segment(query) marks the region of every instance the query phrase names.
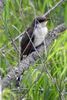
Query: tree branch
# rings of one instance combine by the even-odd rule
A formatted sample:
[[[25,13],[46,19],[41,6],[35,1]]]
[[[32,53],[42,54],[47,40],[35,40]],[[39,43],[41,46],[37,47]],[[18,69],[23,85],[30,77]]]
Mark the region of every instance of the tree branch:
[[[17,64],[17,68],[13,69],[7,74],[5,78],[3,78],[2,83],[2,89],[3,89],[9,86],[13,80],[17,80],[15,79],[20,76],[25,70],[29,68],[31,64],[33,65],[38,58],[40,57],[38,56],[42,54],[44,49],[43,50],[44,46],[42,45],[37,49],[39,54],[39,55],[35,52],[37,51],[31,53],[28,57],[20,62],[19,67]],[[48,34],[46,37],[46,41],[45,39],[47,48],[47,50],[49,46],[53,41],[55,39],[61,34],[62,34],[63,31],[67,29],[67,26],[66,28],[64,24],[60,24],[62,25],[59,25],[54,29],[50,32]]]

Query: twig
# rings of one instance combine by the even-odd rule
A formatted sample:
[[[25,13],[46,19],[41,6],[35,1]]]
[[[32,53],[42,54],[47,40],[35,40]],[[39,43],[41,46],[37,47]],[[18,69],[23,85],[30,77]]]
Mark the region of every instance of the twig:
[[[65,0],[60,0],[57,4],[47,11],[47,12],[42,16],[45,17],[50,14],[53,10],[63,3]]]
[[[23,32],[14,39],[13,38],[13,42],[20,38],[23,34],[25,31]],[[8,46],[6,45],[4,45],[1,49],[0,47],[0,52],[3,50]],[[12,42],[11,40],[8,44],[8,45],[12,44]]]

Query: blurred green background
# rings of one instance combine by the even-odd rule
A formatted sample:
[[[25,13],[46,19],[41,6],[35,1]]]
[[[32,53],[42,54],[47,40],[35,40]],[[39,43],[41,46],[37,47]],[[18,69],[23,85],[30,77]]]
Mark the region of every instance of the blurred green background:
[[[43,72],[42,73],[43,66],[41,60],[42,59],[38,59],[33,66],[32,66],[26,71],[25,71],[22,79],[20,83],[21,89],[20,87],[20,92],[15,86],[15,82],[11,83],[11,86],[10,86],[6,89],[3,91],[3,100],[23,100],[20,98],[25,98],[25,100],[67,100],[67,31],[64,31],[62,35],[57,39],[54,41],[50,47],[50,50],[48,50],[48,54],[46,60],[44,55],[43,60],[43,62],[45,65],[48,72],[45,71],[45,68]],[[29,25],[30,27],[30,25],[32,21],[35,17],[40,16],[44,14],[58,2],[60,1],[58,0],[3,0],[1,5],[0,8],[0,75],[1,73],[2,77],[5,77],[8,72],[9,71],[18,64],[19,60],[19,55],[16,49],[13,44],[10,43],[11,39],[15,39],[17,40],[15,42],[17,48],[19,49],[19,39],[16,39]],[[65,0],[62,4],[55,9],[49,14],[49,18],[51,19],[48,23],[48,29],[51,30],[58,25],[62,23],[66,23],[64,24],[67,25],[67,1]],[[65,99],[62,99],[63,98]]]

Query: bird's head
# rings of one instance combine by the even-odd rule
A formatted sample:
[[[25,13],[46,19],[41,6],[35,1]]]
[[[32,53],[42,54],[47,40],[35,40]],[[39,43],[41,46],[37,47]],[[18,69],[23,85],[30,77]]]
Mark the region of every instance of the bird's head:
[[[32,22],[33,27],[36,27],[40,25],[42,26],[46,26],[49,19],[50,18],[42,17],[38,17],[34,19],[33,24]]]

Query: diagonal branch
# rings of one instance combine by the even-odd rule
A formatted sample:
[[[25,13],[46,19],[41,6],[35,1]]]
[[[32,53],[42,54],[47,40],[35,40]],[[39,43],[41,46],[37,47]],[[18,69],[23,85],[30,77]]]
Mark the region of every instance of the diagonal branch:
[[[44,49],[43,50],[44,46],[42,45],[37,49],[39,54],[39,55],[35,52],[37,51],[31,53],[28,57],[20,62],[19,67],[17,64],[17,68],[13,69],[9,72],[5,78],[3,78],[2,83],[2,89],[3,89],[9,86],[14,79],[15,81],[17,76],[18,78],[25,70],[29,68],[31,64],[33,65],[38,58],[40,57],[38,56],[42,54]],[[45,39],[47,48],[47,50],[49,46],[53,41],[55,39],[61,34],[62,34],[63,31],[67,29],[67,26],[66,28],[64,24],[60,24],[62,25],[59,25],[54,29],[50,32],[48,34],[46,37],[46,41]]]
[[[66,0],[60,0],[57,4],[47,11],[43,16],[44,17],[48,16],[52,11],[64,2]]]

